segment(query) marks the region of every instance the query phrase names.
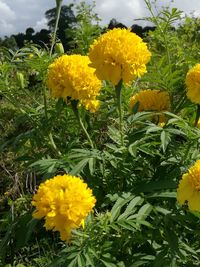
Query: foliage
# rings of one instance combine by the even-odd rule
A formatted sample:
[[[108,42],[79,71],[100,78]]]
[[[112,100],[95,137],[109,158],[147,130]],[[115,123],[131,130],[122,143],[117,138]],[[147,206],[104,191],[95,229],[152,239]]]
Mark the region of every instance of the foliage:
[[[174,23],[179,24],[181,13],[176,9],[164,9],[157,15],[150,1],[145,0],[152,17],[146,19],[152,22],[157,28],[149,33],[144,38],[153,57],[147,67],[147,73],[140,79],[135,80],[130,86],[122,85],[122,100],[121,125],[114,88],[108,82],[104,82],[100,96],[101,108],[93,114],[80,107],[79,112],[84,128],[80,126],[70,105],[62,100],[53,99],[46,87],[47,68],[60,55],[55,52],[50,58],[49,49],[29,44],[18,50],[7,48],[1,48],[0,55],[0,149],[1,153],[0,164],[1,175],[0,220],[0,265],[10,267],[31,266],[35,267],[90,266],[106,267],[169,266],[200,266],[199,234],[200,216],[198,212],[189,211],[187,205],[180,207],[176,200],[176,189],[182,176],[200,157],[200,129],[195,125],[199,118],[199,108],[187,99],[185,87],[185,78],[188,70],[198,62],[199,48],[199,20],[188,17],[181,25],[174,27]],[[94,212],[90,214],[85,222],[85,228],[73,230],[71,243],[63,243],[56,234],[42,228],[43,222],[33,219],[31,201],[32,196],[41,182],[56,175],[65,173],[80,176],[88,184],[97,200]],[[96,15],[92,12],[93,8],[83,3],[79,5],[77,26],[73,28],[75,51],[83,54],[87,53],[89,45],[100,32]],[[129,104],[131,95],[148,89],[160,90],[169,93],[171,103],[170,110],[163,112],[150,110],[139,112],[139,102],[130,111]],[[159,115],[164,115],[165,123],[159,124]],[[87,132],[94,144],[92,148],[85,134]]]
[[[74,53],[83,54],[87,54],[89,49],[90,44],[99,36],[101,32],[101,28],[99,25],[100,19],[96,13],[94,13],[95,3],[94,1],[91,5],[89,5],[84,2],[80,2],[80,4],[76,5],[76,24],[72,28],[67,30],[66,33],[72,36],[71,46],[73,47],[73,51]]]

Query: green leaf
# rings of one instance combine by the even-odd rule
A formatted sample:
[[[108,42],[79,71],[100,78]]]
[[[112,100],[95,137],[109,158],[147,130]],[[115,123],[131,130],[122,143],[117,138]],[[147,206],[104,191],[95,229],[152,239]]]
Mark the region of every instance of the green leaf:
[[[137,205],[141,205],[143,203],[144,199],[142,197],[138,196],[139,197],[136,197],[132,200],[131,200],[126,209],[118,218],[117,220],[119,220],[126,219],[129,215],[133,214],[135,210],[134,209]]]
[[[178,241],[178,237],[175,232],[173,226],[174,225],[170,222],[171,223],[166,223],[165,228],[165,232],[166,238],[171,248],[173,254],[174,252],[175,254],[175,250],[178,254],[180,254]]]
[[[119,216],[121,209],[126,203],[130,201],[131,198],[132,200],[132,196],[128,197],[127,199],[125,199],[121,197],[118,198],[111,211],[111,216],[110,221],[111,223]]]
[[[166,257],[168,253],[168,249],[165,249],[163,250],[157,254],[155,260],[153,264],[153,267],[157,267],[170,266],[169,260],[164,257]]]
[[[66,259],[70,260],[76,258],[79,252],[78,250],[74,252],[69,252],[69,255],[67,255]]]
[[[90,256],[88,252],[87,254],[84,254],[84,255],[86,259],[86,263],[88,266],[88,264],[92,266],[94,266],[94,262],[91,256],[91,254]]]
[[[157,192],[159,193],[154,193],[146,197],[149,198],[159,198],[157,197],[166,198],[176,198],[176,192],[159,192],[161,193]]]
[[[135,222],[126,220],[117,220],[117,224],[124,228],[125,229],[132,231],[135,231],[133,230],[138,229],[138,227]]]
[[[170,212],[170,211],[162,207],[156,206],[153,208],[158,212],[162,214],[166,215],[172,212]]]
[[[90,174],[93,175],[95,170],[95,159],[94,158],[90,158],[88,162],[89,162],[89,166]]]
[[[34,219],[32,218],[27,224],[27,228],[25,236],[26,238],[25,237],[25,242],[26,244],[29,240],[39,221],[40,220]]]
[[[135,191],[136,193],[147,192],[154,192],[156,190],[170,189],[174,189],[177,188],[177,183],[173,181],[167,180],[161,180],[159,181],[151,181],[147,183],[144,182],[139,184],[136,188]]]
[[[130,116],[129,115],[128,122],[130,123],[134,123],[136,122],[145,120],[150,117],[153,113],[151,112],[137,112],[137,113]]]
[[[167,131],[167,132],[171,133],[175,135],[179,135],[184,137],[188,136],[182,131],[177,129],[172,128],[168,128]]]
[[[146,218],[151,212],[153,208],[152,205],[151,205],[148,203],[146,203],[146,204],[142,206],[138,212],[137,216],[137,220],[145,220]]]
[[[83,256],[80,254],[79,254],[77,259],[78,265],[80,267],[85,267],[86,266],[85,263]]]
[[[137,140],[131,144],[130,145],[128,148],[129,153],[133,156],[136,157],[137,155],[137,150],[139,150],[144,144],[148,143],[151,137],[150,136],[150,135],[146,136],[143,136],[145,137],[138,139],[140,140]]]
[[[70,171],[71,176],[72,175],[76,175],[80,173],[87,164],[89,162],[89,158],[86,158],[82,160]]]
[[[161,137],[160,135],[161,141],[161,146],[163,150],[164,154],[166,150],[168,145],[171,140],[170,135],[169,133],[163,130],[161,133]]]
[[[119,131],[119,130],[112,126],[113,127],[109,126],[108,127],[108,133],[107,133],[110,138],[117,144],[120,145],[121,143],[121,135]]]
[[[129,153],[134,157],[138,156],[137,155],[138,146],[140,142],[141,141],[137,141],[133,143],[128,147],[128,149]]]
[[[59,164],[59,160],[55,159],[51,159],[51,158],[49,159],[45,159],[39,160],[31,164],[30,167],[33,168],[40,173],[45,174],[45,177],[47,177],[54,173],[56,171],[57,167]]]
[[[133,115],[134,113],[135,115],[138,111],[140,103],[138,100],[132,108]]]
[[[101,259],[101,261],[104,265],[106,267],[117,267],[117,265],[113,263],[109,262],[105,262],[107,261]]]
[[[68,265],[68,267],[77,267],[78,266],[77,263],[77,258],[73,259]]]
[[[164,129],[162,127],[156,126],[151,126],[147,128],[146,134],[148,134],[154,132],[162,131]]]
[[[129,266],[132,267],[140,267],[140,266],[144,267],[147,263],[148,264],[148,262],[143,260],[138,260],[140,261],[133,262],[135,263]],[[147,266],[148,266],[148,265],[147,265]]]
[[[22,247],[27,243],[30,238],[32,233],[35,228],[37,223],[38,223],[38,220],[32,219],[32,215],[30,214],[24,214],[24,215],[18,218],[17,223],[15,230],[16,242],[16,249],[18,249]]]

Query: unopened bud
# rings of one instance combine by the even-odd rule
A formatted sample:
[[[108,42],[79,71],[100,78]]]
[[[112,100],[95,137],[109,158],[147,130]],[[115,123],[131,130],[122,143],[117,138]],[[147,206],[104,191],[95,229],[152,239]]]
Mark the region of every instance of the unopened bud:
[[[34,57],[34,54],[30,53],[28,56],[29,60],[30,59]]]
[[[24,79],[24,75],[22,74],[23,73],[17,72],[16,77],[17,75],[17,81],[21,89],[24,89],[25,87]]]
[[[55,52],[59,54],[64,54],[64,48],[62,44],[63,43],[56,43],[55,46]]]

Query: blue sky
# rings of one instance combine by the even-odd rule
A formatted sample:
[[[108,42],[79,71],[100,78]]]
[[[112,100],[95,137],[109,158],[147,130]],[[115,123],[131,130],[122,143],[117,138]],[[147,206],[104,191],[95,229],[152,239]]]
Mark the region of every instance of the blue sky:
[[[37,31],[41,29],[46,27],[46,21],[44,17],[45,11],[55,6],[55,0],[0,0],[0,36],[3,36],[13,34],[20,32],[25,32],[27,27],[33,27]],[[99,15],[102,20],[102,24],[107,24],[114,16],[118,21],[122,22],[128,26],[132,25],[134,23],[140,23],[133,20],[136,19],[141,18],[149,15],[143,0],[96,0],[96,11]],[[158,7],[168,5],[170,4],[171,7],[176,7],[188,14],[192,12],[196,16],[200,16],[200,0],[157,0]],[[63,4],[76,3],[78,4],[81,0],[63,0]],[[91,2],[91,0],[87,0],[84,2]]]

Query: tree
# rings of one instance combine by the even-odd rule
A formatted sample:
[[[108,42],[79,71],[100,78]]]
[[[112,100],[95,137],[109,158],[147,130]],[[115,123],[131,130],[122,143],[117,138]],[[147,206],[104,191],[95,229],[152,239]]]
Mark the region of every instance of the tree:
[[[143,37],[143,27],[136,24],[133,24],[131,27],[131,32],[133,32],[137,34],[138,36]]]
[[[17,48],[17,44],[15,39],[14,36],[9,36],[11,37],[5,36],[3,40],[1,38],[0,41],[0,45],[1,47],[5,47],[13,50]]]
[[[17,35],[13,35],[13,37],[14,37],[17,44],[18,48],[22,48],[24,45],[25,38],[25,34],[23,33],[18,33]]]
[[[30,27],[26,29],[26,39],[28,40],[32,40],[33,33],[36,31],[32,28]]]
[[[26,29],[26,36],[32,36],[35,31],[33,28],[30,27]]]
[[[46,29],[41,29],[41,31],[36,33],[33,37],[33,41],[34,43],[39,45],[43,47],[45,47],[49,45],[50,45],[50,31]]]
[[[110,20],[108,27],[108,29],[120,28],[124,28],[127,29],[127,27],[123,24],[119,22],[114,18]]]

